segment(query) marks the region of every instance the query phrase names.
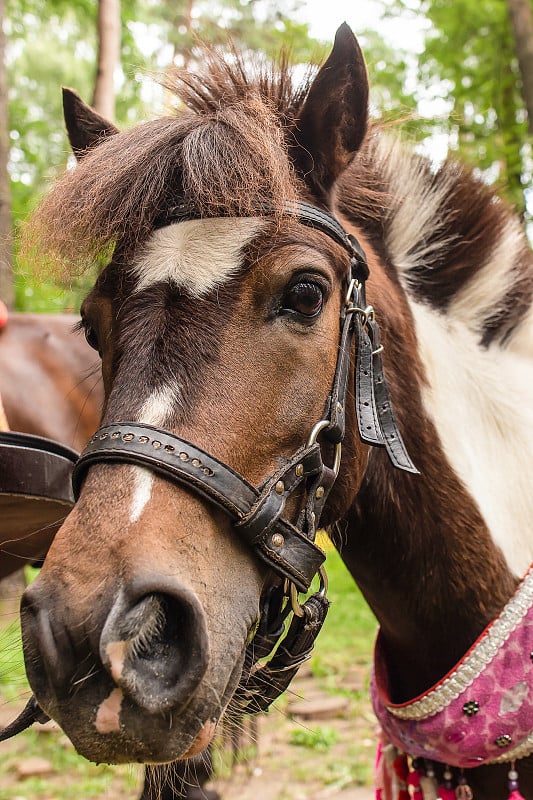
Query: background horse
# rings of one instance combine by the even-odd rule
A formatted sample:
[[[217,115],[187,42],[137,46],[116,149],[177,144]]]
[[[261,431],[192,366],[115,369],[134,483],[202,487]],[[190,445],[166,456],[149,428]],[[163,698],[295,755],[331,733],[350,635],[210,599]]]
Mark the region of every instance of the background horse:
[[[98,427],[103,401],[103,391],[100,373],[100,361],[96,353],[87,344],[84,337],[74,335],[73,329],[80,319],[73,315],[56,315],[12,313],[5,326],[0,331],[0,391],[9,425],[12,430],[43,436],[80,450]]]
[[[228,64],[208,53],[203,74],[180,73],[176,91],[187,110],[120,133],[67,91],[65,120],[79,165],[52,190],[34,224],[40,246],[76,265],[114,246],[114,253],[82,307],[84,329],[102,354],[106,404],[102,428],[87,450],[78,503],[55,539],[39,579],[26,591],[22,611],[27,669],[39,706],[59,722],[80,752],[95,761],[163,761],[189,757],[207,746],[225,709],[239,705],[255,678],[244,655],[274,590],[290,575],[292,602],[321,562],[311,542],[319,514],[380,621],[379,664],[388,684],[379,691],[391,708],[403,707],[443,678],[507,604],[532,560],[533,497],[529,485],[533,439],[531,381],[533,265],[521,226],[487,187],[453,161],[438,167],[367,126],[368,83],[362,54],[349,28],[341,26],[329,59],[308,84],[293,90],[287,68],[250,74],[237,58]],[[491,765],[462,772],[461,743],[484,700],[473,697],[460,722],[451,778],[486,800],[504,795],[508,765]],[[487,728],[484,745],[504,760],[528,753],[528,736],[517,742],[506,712]],[[521,792],[533,799],[533,775],[529,758],[521,762]],[[409,740],[406,751],[424,754],[424,742]],[[361,243],[347,237],[328,211]],[[396,412],[392,414],[384,377]]]
[[[15,314],[9,316],[0,331],[0,397],[5,405],[6,423],[3,428],[10,427],[16,431],[43,436],[79,450],[98,425],[103,399],[99,359],[81,336],[74,336],[72,328],[80,319],[70,315]],[[22,567],[25,560],[43,558],[57,528],[57,521],[70,506],[49,501],[55,491],[51,490],[46,500],[15,500],[7,494],[0,543],[0,578]],[[42,478],[48,485],[58,480],[50,464],[34,471],[32,479],[34,491],[47,491],[39,485]],[[15,469],[10,461],[1,465],[1,470]],[[7,483],[1,480],[0,490],[5,492]],[[23,537],[17,544],[13,540],[18,536]]]

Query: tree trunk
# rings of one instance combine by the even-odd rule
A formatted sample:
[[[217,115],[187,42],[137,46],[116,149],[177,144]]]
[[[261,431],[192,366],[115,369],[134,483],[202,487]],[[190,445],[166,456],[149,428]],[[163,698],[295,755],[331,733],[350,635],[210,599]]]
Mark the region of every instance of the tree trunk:
[[[120,62],[121,17],[120,12],[120,0],[98,0],[97,32],[98,42],[97,68],[92,105],[99,114],[110,121],[115,119],[115,100],[114,73]]]
[[[11,199],[10,194],[10,183],[8,170],[9,148],[8,90],[7,83],[6,50],[6,39],[3,24],[5,16],[5,0],[0,0],[0,297],[9,308],[13,306],[14,298],[12,263]]]
[[[531,5],[531,0],[507,0],[507,4],[514,37],[516,54],[518,59],[522,82],[522,92],[528,115],[529,132],[533,135],[533,17]]]

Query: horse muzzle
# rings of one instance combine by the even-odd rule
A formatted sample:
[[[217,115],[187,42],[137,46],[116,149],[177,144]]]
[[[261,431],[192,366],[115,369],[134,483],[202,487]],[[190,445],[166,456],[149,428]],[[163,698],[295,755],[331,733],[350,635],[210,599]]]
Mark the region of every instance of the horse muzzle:
[[[51,604],[50,595],[38,581],[25,592],[21,608],[26,666],[29,679],[40,707],[60,724],[80,752],[92,760],[161,762],[192,754],[208,744],[222,710],[197,696],[209,666],[209,642],[205,616],[201,603],[193,591],[170,579],[151,579],[146,576],[115,592],[101,628],[78,618],[59,598]],[[76,715],[72,714],[72,698],[75,697]],[[234,689],[238,676],[228,688]],[[240,674],[240,662],[235,671]],[[169,737],[169,727],[175,731]]]

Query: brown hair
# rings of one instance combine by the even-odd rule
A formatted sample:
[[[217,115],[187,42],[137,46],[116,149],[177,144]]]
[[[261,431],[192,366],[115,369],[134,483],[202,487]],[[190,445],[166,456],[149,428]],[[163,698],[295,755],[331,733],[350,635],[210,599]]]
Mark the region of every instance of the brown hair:
[[[106,257],[117,243],[129,248],[139,245],[150,233],[158,216],[185,197],[201,216],[252,216],[268,204],[274,216],[281,212],[282,202],[297,198],[297,182],[288,154],[291,126],[309,85],[308,79],[300,89],[294,90],[287,61],[283,60],[276,70],[264,66],[245,71],[244,61],[234,52],[228,63],[214,50],[206,50],[203,70],[198,74],[178,71],[170,88],[182,105],[174,115],[153,120],[107,138],[85,155],[78,165],[57,181],[33,216],[25,232],[22,249],[42,266],[48,261],[68,274],[78,273]]]

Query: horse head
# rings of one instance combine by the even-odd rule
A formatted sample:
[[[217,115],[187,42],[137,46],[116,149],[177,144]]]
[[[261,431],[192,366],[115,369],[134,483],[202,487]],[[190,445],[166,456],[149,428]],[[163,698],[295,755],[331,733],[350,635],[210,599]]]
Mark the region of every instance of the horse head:
[[[26,592],[22,604],[23,637],[28,677],[40,707],[59,722],[80,752],[95,761],[165,762],[203,750],[243,680],[246,650],[260,619],[266,588],[289,581],[304,590],[323,559],[313,540],[319,513],[328,526],[346,514],[363,478],[368,446],[350,434],[339,464],[340,441],[344,430],[356,431],[356,410],[351,389],[354,379],[353,324],[342,324],[348,316],[367,322],[360,295],[367,268],[361,248],[328,213],[335,185],[356,154],[366,132],[368,87],[363,58],[351,30],[341,26],[330,57],[305,89],[290,93],[287,72],[248,77],[239,62],[228,66],[214,56],[203,76],[181,75],[180,97],[188,109],[122,133],[97,115],[72,92],[65,92],[66,127],[79,164],[50,194],[42,213],[50,220],[61,208],[70,210],[56,229],[63,249],[113,246],[113,253],[81,308],[87,339],[101,354],[106,397],[101,429],[91,442],[78,476],[79,500],[55,540],[38,579]]]
[[[516,646],[514,620],[531,616],[531,575],[516,589],[533,559],[531,373],[533,262],[521,225],[487,185],[451,159],[438,166],[376,129],[367,132],[368,85],[364,61],[352,32],[342,25],[328,60],[304,86],[293,90],[287,68],[249,73],[234,55],[227,63],[208,51],[201,75],[179,74],[180,113],[119,132],[68,91],[65,97],[67,128],[79,164],[52,189],[35,220],[39,247],[74,266],[109,256],[81,310],[86,337],[102,356],[105,404],[101,428],[88,444],[74,472],[78,502],[55,539],[40,575],[22,599],[22,626],[27,671],[39,707],[59,722],[80,752],[93,760],[163,762],[193,755],[207,746],[223,713],[265,707],[307,654],[325,606],[321,551],[313,541],[319,524],[328,530],[380,622],[374,677],[374,706],[392,742],[415,756],[432,757],[460,770],[528,755],[533,707],[511,730],[507,713],[521,716],[526,682],[504,667],[499,694],[470,697],[473,668],[482,685],[495,635],[509,642],[517,672],[529,674],[531,645]],[[450,674],[454,722],[430,722],[416,740],[413,720],[448,709]],[[489,787],[503,776],[488,766],[474,770],[473,786]],[[295,616],[267,668],[257,662],[274,648],[291,608]],[[297,598],[319,571],[323,588],[303,604]],[[481,751],[469,715],[493,730]]]

